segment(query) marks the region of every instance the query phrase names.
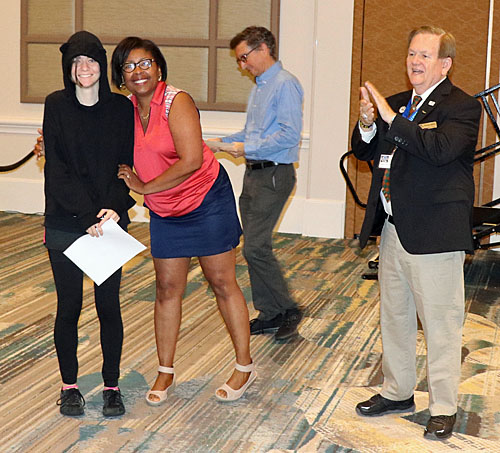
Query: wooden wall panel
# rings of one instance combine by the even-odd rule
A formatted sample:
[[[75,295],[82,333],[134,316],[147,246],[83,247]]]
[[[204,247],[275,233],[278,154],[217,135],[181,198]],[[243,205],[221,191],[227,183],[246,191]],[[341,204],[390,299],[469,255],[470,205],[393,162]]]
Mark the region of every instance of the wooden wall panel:
[[[405,61],[407,48],[407,37],[410,30],[421,25],[432,25],[440,27],[454,34],[457,41],[457,55],[450,78],[458,86],[470,94],[474,94],[485,89],[489,16],[490,0],[480,0],[472,2],[464,0],[448,0],[421,2],[416,3],[409,0],[355,0],[355,13],[352,74],[353,86],[351,104],[351,128],[355,126],[359,110],[358,96],[355,87],[364,81],[369,80],[386,96],[411,88],[406,75]],[[349,172],[361,199],[365,201],[371,174],[353,158],[349,162]],[[348,194],[346,206],[346,238],[359,233],[364,215],[364,210],[357,208]],[[476,184],[481,180],[485,192],[491,194],[491,186],[493,179],[491,172],[483,172],[481,176],[477,169]],[[495,67],[499,68],[498,59]],[[498,81],[498,70],[496,76]]]
[[[52,64],[56,54],[52,50],[58,48],[73,32],[84,29],[96,34],[107,47],[114,47],[124,36],[139,36],[153,40],[162,50],[167,49],[166,56],[169,73],[169,82],[189,91],[201,110],[230,111],[245,111],[247,99],[253,83],[246,74],[244,82],[229,48],[229,39],[248,25],[259,24],[268,27],[275,36],[279,36],[280,0],[257,0],[250,2],[243,0],[149,0],[146,8],[140,2],[128,0],[46,0],[21,0],[21,102],[42,103],[61,79],[60,64],[45,65],[42,71],[36,69],[45,56],[49,56]],[[216,91],[218,87],[229,88],[220,93]],[[34,51],[39,49],[44,52],[38,55]]]
[[[488,82],[486,87],[491,87],[500,83],[500,7],[496,7],[493,13],[493,20],[491,38],[491,55],[490,72],[487,78]],[[493,196],[494,166],[495,161],[494,157],[490,157],[478,168],[475,169],[475,178],[479,183],[476,192],[476,204],[483,204],[492,200]],[[499,141],[489,120],[485,119],[487,126],[480,137],[480,142],[481,146],[486,146]],[[499,94],[497,91],[496,95],[497,99]]]
[[[146,7],[134,0],[106,0],[104,9],[102,0],[84,0],[83,5],[83,29],[90,31],[103,39],[110,35],[119,37],[132,36],[146,37],[154,40],[158,37],[164,38],[209,39],[209,0],[170,0],[166,2],[162,0],[149,0]]]
[[[225,39],[229,40],[242,30],[248,26],[255,25],[263,26],[271,30],[271,12],[272,6],[270,0],[254,0],[250,2],[246,0],[218,0],[218,30],[217,28],[218,39]]]
[[[364,21],[365,16],[364,11],[365,1],[356,1],[354,6],[352,63],[351,74],[351,81],[350,130],[352,130],[358,119],[359,107],[359,88],[362,82],[363,43]],[[347,171],[356,189],[359,198],[364,202],[367,200],[371,174],[368,165],[364,162],[360,161],[353,157],[349,158]],[[364,210],[355,204],[354,200],[349,191],[346,191],[346,197],[345,230],[345,237],[353,237],[355,233],[359,233],[364,216]]]

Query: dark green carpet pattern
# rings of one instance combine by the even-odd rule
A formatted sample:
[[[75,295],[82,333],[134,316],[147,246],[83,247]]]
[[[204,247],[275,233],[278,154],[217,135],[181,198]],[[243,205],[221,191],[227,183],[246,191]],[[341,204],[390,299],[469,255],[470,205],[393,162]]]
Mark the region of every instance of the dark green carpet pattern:
[[[296,235],[275,234],[275,246],[295,299],[302,305],[305,315],[296,339],[281,344],[270,335],[252,336],[252,355],[258,367],[258,379],[241,401],[224,404],[214,398],[214,390],[228,378],[234,365],[233,349],[214,300],[196,260],[192,261],[183,309],[183,317],[175,364],[179,384],[167,404],[156,409],[147,405],[143,397],[156,376],[157,361],[153,327],[153,313],[155,289],[153,263],[147,250],[125,265],[121,294],[125,334],[120,383],[128,413],[121,417],[107,420],[102,415],[99,331],[90,279],[84,281],[84,304],[79,326],[79,385],[87,403],[84,417],[66,418],[60,415],[57,407],[60,379],[52,338],[56,297],[47,255],[42,242],[42,217],[0,212],[0,452],[306,452],[383,452],[500,451],[500,257],[496,251],[478,252],[466,265],[467,303],[459,410],[455,436],[445,442],[429,442],[421,436],[428,416],[425,377],[425,343],[421,334],[417,340],[419,383],[415,393],[417,410],[414,414],[395,414],[368,420],[355,415],[354,404],[373,395],[379,389],[381,348],[378,320],[378,283],[360,278],[367,269],[367,261],[378,254],[375,244],[361,252],[356,241],[309,238]],[[253,317],[254,313],[245,262],[238,250],[237,275]],[[149,247],[148,224],[131,224],[130,233]]]

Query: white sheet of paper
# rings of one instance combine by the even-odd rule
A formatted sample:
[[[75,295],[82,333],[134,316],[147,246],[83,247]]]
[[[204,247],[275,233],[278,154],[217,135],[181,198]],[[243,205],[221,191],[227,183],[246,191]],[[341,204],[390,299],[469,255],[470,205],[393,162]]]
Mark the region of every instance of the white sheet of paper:
[[[110,219],[102,225],[104,235],[97,237],[93,237],[88,234],[78,239],[66,249],[63,253],[72,261],[99,286],[117,270],[136,255],[147,248],[121,228],[114,220]]]

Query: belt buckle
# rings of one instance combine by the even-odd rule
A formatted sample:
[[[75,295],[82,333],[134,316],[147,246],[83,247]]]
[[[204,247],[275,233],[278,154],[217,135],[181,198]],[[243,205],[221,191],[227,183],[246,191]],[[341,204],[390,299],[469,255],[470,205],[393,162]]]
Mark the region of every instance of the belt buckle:
[[[273,161],[253,162],[248,162],[247,160],[246,164],[246,168],[250,170],[254,170],[267,168],[269,167],[281,165],[278,163]]]
[[[252,170],[262,169],[265,168],[265,163],[267,162],[246,162],[246,165],[247,169]]]

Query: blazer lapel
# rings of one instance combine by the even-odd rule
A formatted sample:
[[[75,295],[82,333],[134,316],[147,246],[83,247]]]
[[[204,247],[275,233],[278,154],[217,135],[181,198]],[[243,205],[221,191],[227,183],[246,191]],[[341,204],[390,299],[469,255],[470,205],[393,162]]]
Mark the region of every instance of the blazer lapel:
[[[423,105],[419,109],[414,119],[414,122],[419,123],[434,110],[439,103],[451,92],[452,84],[447,77],[442,83],[438,85],[435,89],[427,98]]]

